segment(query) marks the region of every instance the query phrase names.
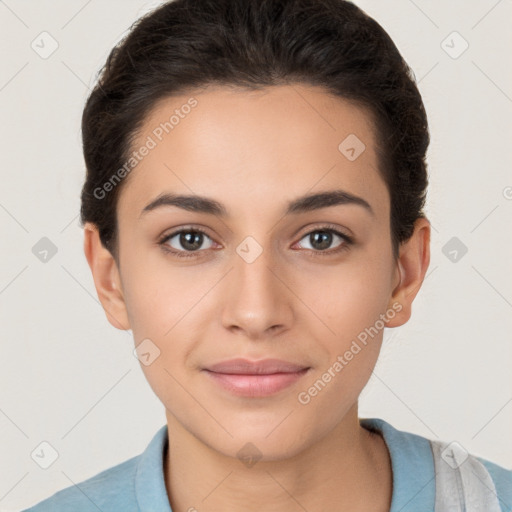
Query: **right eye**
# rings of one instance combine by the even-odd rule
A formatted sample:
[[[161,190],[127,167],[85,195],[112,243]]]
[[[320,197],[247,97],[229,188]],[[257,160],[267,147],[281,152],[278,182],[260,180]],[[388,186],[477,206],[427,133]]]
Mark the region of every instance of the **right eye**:
[[[189,228],[187,229],[181,229],[163,237],[159,242],[163,249],[165,251],[179,257],[193,257],[199,250],[203,244],[205,237],[213,242],[211,238],[202,230],[198,228]]]

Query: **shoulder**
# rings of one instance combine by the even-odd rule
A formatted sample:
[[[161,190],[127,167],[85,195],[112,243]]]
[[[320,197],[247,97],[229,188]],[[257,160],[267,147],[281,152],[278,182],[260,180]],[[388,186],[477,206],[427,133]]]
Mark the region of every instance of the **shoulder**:
[[[453,493],[463,493],[464,502],[469,504],[474,502],[485,504],[485,510],[489,512],[510,512],[512,503],[512,470],[508,469],[475,454],[469,452],[457,442],[448,442],[440,440],[430,440],[436,468],[436,485],[446,501],[451,502]]]
[[[128,512],[137,511],[134,483],[137,466],[140,455],[127,460],[122,463],[107,469],[82,482],[62,489],[46,499],[21,512],[62,512],[66,511],[81,512],[98,512],[98,510],[122,510]]]
[[[444,505],[449,504],[455,499],[452,509],[457,510],[457,504],[459,499],[468,503],[475,499],[488,504],[486,511],[510,512],[512,505],[512,471],[484,458],[468,452],[459,443],[432,439],[396,428],[381,418],[364,418],[359,420],[365,428],[377,431],[383,436],[391,456],[394,486],[392,511],[401,510],[434,510],[437,501]]]
[[[512,469],[505,468],[481,457],[475,456],[475,457],[487,470],[491,477],[496,489],[496,493],[502,510],[508,512],[512,509]]]
[[[139,510],[158,510],[162,512],[172,512],[169,503],[166,490],[163,471],[163,459],[167,446],[167,425],[163,425],[156,433],[153,438],[142,453],[119,464],[103,471],[79,483],[65,488],[22,512],[87,512],[110,511],[139,512]]]

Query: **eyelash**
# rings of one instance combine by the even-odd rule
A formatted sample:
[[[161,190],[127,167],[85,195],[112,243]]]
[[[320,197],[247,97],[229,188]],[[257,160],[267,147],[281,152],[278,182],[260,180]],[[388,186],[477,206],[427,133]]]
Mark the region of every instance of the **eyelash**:
[[[331,256],[348,249],[354,242],[353,238],[341,232],[333,226],[327,225],[315,229],[304,234],[300,240],[307,236],[317,232],[325,232],[332,233],[340,237],[345,242],[340,246],[333,250],[326,250],[322,251],[318,250],[307,250],[312,252],[311,256],[314,257],[321,256],[319,257]],[[168,235],[164,235],[158,242],[164,251],[180,258],[187,258],[196,256],[199,251],[178,251],[170,249],[167,245],[166,242],[178,234],[191,232],[200,233],[211,239],[207,233],[203,229],[196,227],[188,227],[190,228],[181,229]]]

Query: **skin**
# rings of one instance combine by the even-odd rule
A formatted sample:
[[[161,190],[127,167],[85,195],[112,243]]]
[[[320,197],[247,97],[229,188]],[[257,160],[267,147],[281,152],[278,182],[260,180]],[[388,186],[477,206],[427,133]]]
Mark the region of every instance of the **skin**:
[[[390,510],[393,472],[384,439],[359,426],[357,399],[372,374],[382,343],[383,328],[306,406],[296,396],[309,389],[350,346],[357,336],[398,303],[402,308],[385,325],[393,328],[409,321],[413,301],[421,286],[430,261],[430,226],[427,219],[418,219],[412,237],[401,245],[398,259],[392,259],[389,193],[378,169],[372,118],[366,110],[316,87],[296,84],[251,91],[209,87],[193,95],[199,103],[132,171],[123,187],[117,210],[119,226],[119,262],[101,245],[95,225],[85,224],[84,249],[102,305],[110,323],[120,329],[132,329],[136,346],[147,337],[160,349],[160,356],[141,370],[165,407],[169,434],[169,450],[165,457],[165,480],[172,510],[251,511]],[[201,370],[205,365],[236,357],[252,359],[279,358],[311,367],[307,375],[275,395],[262,398],[237,397],[221,388]],[[367,200],[375,214],[356,204],[344,204],[284,217],[286,203],[304,194],[341,189]],[[187,211],[175,206],[164,206],[140,216],[143,208],[163,191],[208,196],[223,204],[231,216],[227,217]],[[158,243],[160,237],[194,224],[208,233],[190,259],[167,254]],[[133,147],[140,147],[155,127],[189,99],[189,94],[160,101],[146,120]],[[326,250],[333,254],[314,256],[323,250],[307,234],[322,230],[327,223],[354,237],[354,243],[334,255],[345,241],[334,235]],[[352,132],[367,146],[355,161],[348,160],[337,147]],[[262,247],[262,253],[250,264],[235,249],[249,235]],[[258,448],[262,458],[249,468],[236,455],[248,441]],[[187,252],[177,235],[166,246],[177,251]]]

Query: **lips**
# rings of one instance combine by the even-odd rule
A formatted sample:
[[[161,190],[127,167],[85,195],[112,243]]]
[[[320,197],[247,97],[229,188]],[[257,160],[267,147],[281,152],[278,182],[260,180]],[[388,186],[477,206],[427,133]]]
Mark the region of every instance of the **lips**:
[[[237,358],[210,365],[204,369],[216,373],[239,375],[267,375],[279,373],[295,373],[310,368],[306,365],[301,365],[278,359],[268,359],[257,361],[253,361],[241,358]]]
[[[257,361],[253,361],[237,358],[213,364],[203,370],[208,378],[230,394],[248,398],[262,398],[271,396],[291,386],[306,375],[311,367],[277,359],[268,359]]]

